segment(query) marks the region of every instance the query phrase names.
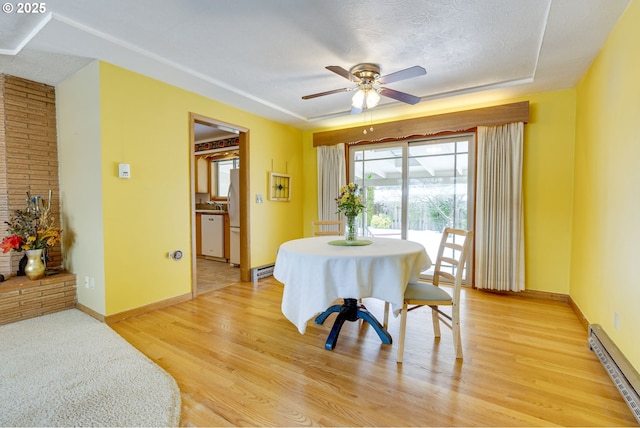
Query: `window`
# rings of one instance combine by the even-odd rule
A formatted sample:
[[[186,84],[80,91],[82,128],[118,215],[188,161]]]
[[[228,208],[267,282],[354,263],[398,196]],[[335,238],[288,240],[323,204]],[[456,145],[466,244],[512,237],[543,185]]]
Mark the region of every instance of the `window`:
[[[222,198],[226,198],[228,195],[228,191],[230,183],[230,170],[233,169],[239,168],[240,159],[237,158],[220,161],[216,161],[214,170],[216,171],[217,197]]]
[[[349,146],[350,180],[359,184],[364,190],[366,207],[360,220],[360,235],[408,239],[423,244],[432,259],[436,257],[442,232],[445,227],[468,229],[473,223],[473,178],[475,139],[474,134],[464,134],[459,136],[430,138],[422,140]]]

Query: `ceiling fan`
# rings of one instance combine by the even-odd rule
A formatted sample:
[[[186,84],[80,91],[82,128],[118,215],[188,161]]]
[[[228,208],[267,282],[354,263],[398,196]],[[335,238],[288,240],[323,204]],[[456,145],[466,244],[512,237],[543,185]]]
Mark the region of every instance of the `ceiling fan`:
[[[376,106],[380,100],[380,95],[394,99],[409,104],[416,104],[421,100],[419,97],[384,87],[382,85],[415,77],[426,74],[426,70],[423,67],[415,66],[383,76],[380,75],[380,69],[379,65],[371,63],[362,63],[354,66],[349,71],[339,66],[327,66],[325,68],[356,84],[355,86],[338,89],[307,95],[301,98],[305,100],[342,92],[357,91],[352,98],[352,103],[351,114],[361,113],[366,108],[372,108]]]

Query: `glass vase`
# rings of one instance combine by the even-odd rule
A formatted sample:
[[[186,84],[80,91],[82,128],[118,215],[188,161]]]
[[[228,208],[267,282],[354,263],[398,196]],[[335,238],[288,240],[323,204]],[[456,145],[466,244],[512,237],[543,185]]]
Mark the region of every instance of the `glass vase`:
[[[45,266],[42,260],[43,250],[41,249],[37,249],[33,250],[26,250],[27,259],[27,263],[25,267],[25,275],[31,280],[35,280],[39,279],[43,277],[45,272]]]
[[[357,239],[357,234],[356,217],[346,216],[345,233],[345,239],[348,244],[355,242]]]
[[[25,269],[28,259],[26,254],[23,254],[22,258],[20,259],[17,272],[16,271],[17,276],[25,276]]]

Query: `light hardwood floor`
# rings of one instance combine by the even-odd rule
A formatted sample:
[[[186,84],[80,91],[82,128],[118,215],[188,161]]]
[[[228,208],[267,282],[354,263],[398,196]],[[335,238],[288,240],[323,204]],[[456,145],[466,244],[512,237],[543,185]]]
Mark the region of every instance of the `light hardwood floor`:
[[[196,260],[197,279],[198,283],[197,290],[198,294],[200,294],[224,287],[230,284],[238,282],[240,279],[240,268],[237,266],[232,266],[228,263],[224,262],[206,259],[199,256]]]
[[[434,340],[430,321],[424,308],[412,312],[408,321],[404,364],[396,364],[396,345],[382,345],[375,332],[366,324],[346,322],[334,351],[325,351],[324,343],[335,315],[319,326],[310,321],[304,336],[280,312],[282,286],[271,277],[255,283],[238,283],[200,295],[197,299],[111,324],[112,328],[171,374],[177,381],[182,392],[182,426],[289,426],[312,425],[339,426],[634,426],[638,424],[594,354],[588,348],[586,331],[568,305],[561,302],[496,295],[473,290],[464,290],[461,308],[464,362],[455,362],[450,329],[443,328],[441,340]],[[364,299],[365,306],[381,320],[383,304],[375,299]],[[391,317],[389,331],[395,340],[399,329],[399,318]]]

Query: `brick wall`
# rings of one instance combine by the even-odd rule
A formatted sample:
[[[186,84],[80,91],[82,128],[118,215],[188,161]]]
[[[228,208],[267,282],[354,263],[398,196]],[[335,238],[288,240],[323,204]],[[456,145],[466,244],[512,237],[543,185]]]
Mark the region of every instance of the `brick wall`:
[[[6,75],[0,74],[0,231],[3,238],[5,229],[5,223],[8,219],[9,208],[8,205],[8,190],[7,173],[6,156],[4,155],[6,152],[6,134],[5,129],[4,98],[5,76]],[[0,255],[0,273],[5,274],[11,270],[11,258],[4,255]]]
[[[39,280],[30,280],[25,277],[15,277],[0,284],[0,325],[18,321],[73,308],[76,306],[76,276],[65,271]]]
[[[0,237],[4,237],[6,233],[5,221],[14,210],[24,208],[28,192],[33,196],[41,196],[47,199],[50,190],[52,191],[51,210],[57,224],[60,220],[58,166],[55,95],[55,89],[47,85],[7,75],[0,75],[0,220],[2,224],[0,228]],[[15,275],[22,253],[13,252],[6,255],[0,254],[0,271],[4,276]],[[49,267],[59,267],[62,263],[60,245],[49,251]]]

